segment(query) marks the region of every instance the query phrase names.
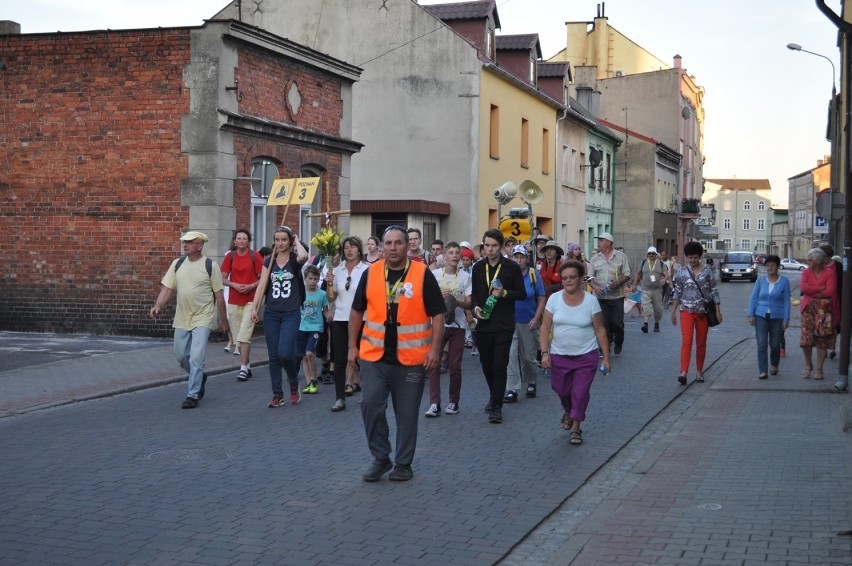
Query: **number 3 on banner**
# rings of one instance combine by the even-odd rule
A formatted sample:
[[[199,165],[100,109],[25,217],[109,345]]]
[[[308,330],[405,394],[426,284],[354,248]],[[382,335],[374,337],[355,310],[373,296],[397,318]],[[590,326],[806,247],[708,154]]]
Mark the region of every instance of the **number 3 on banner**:
[[[530,221],[526,218],[507,218],[500,221],[499,229],[505,238],[512,237],[520,241],[530,240],[532,230]]]

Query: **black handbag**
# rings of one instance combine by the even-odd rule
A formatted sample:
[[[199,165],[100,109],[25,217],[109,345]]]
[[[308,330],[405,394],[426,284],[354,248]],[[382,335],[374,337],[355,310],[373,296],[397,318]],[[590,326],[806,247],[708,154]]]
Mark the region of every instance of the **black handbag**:
[[[720,324],[716,311],[716,305],[712,298],[708,300],[693,274],[691,267],[687,266],[688,272],[695,283],[704,301],[704,308],[709,327],[714,327]]]

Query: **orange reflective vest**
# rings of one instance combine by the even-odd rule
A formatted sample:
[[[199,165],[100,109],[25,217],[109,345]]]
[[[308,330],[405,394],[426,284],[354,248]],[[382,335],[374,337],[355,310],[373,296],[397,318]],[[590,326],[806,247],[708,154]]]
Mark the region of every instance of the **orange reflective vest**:
[[[423,287],[427,265],[412,261],[409,270],[401,284],[397,310],[397,358],[402,365],[411,366],[420,365],[424,363],[432,341],[432,319],[426,314]],[[385,260],[380,260],[369,267],[366,292],[367,304],[361,341],[359,350],[361,359],[373,362],[380,361],[384,354],[386,323],[388,318],[387,297],[387,285],[385,277]],[[405,288],[410,284],[410,298],[406,297]]]

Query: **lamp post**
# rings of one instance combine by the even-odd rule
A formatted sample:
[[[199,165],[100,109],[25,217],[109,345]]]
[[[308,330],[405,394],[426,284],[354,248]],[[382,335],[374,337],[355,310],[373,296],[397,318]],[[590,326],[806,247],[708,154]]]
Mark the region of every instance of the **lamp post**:
[[[794,51],[798,51],[810,54],[815,56],[820,57],[828,61],[832,68],[832,102],[836,94],[836,71],[835,66],[832,60],[828,57],[824,55],[804,49],[801,45],[794,43],[788,43],[787,48]]]
[[[801,45],[794,43],[788,43],[787,48],[793,51],[798,51],[810,54],[825,59],[830,63],[832,70],[832,93],[829,108],[829,141],[833,140],[839,130],[839,126],[834,112],[836,96],[836,70],[833,61],[825,55],[804,49]],[[831,186],[829,196],[829,210],[830,212],[828,220],[828,241],[834,246],[833,213],[833,196],[835,189],[838,184],[835,180],[839,178],[837,172],[839,165],[839,160],[835,159],[834,150],[836,145],[832,143],[832,164],[836,164],[836,167],[832,167],[831,182]],[[813,233],[811,239],[813,244]]]

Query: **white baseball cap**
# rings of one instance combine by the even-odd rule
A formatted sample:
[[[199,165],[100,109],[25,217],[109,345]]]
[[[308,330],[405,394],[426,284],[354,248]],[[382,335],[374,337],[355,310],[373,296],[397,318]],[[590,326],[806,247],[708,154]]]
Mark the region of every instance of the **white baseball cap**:
[[[648,248],[647,253],[650,254],[656,254],[658,253],[656,247],[652,246]]]

